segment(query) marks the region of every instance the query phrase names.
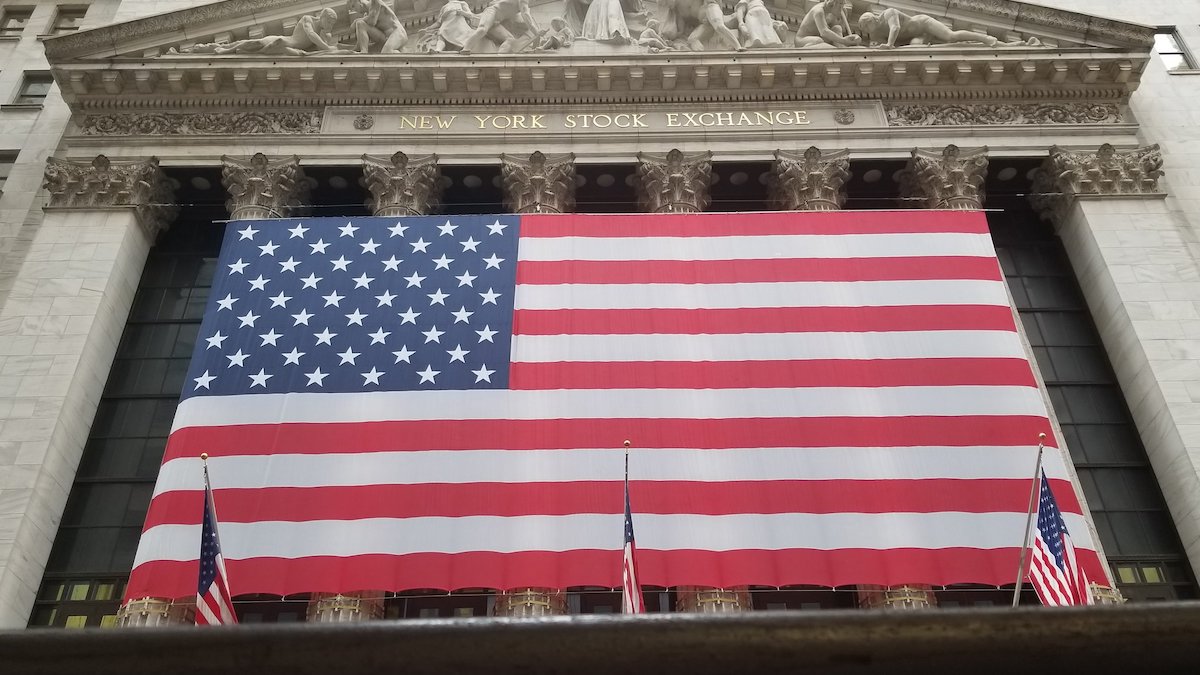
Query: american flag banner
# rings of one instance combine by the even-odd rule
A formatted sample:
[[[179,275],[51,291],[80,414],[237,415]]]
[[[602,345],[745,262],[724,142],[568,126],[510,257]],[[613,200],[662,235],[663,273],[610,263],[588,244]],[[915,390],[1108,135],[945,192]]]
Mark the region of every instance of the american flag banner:
[[[1028,578],[1043,605],[1056,606],[1091,604],[1087,573],[1081,568],[1079,557],[1044,471],[1040,477],[1037,518],[1031,550],[1031,557]]]
[[[622,439],[637,438],[639,468],[628,489],[638,512],[638,569],[643,585],[680,586],[1012,583],[1027,513],[1032,440],[1051,426],[1016,327],[983,213],[903,212],[462,216],[247,221],[231,222],[128,586],[128,596],[183,597],[193,589],[202,487],[197,480],[201,451],[221,477],[222,534],[234,593],[281,594],[364,590],[622,586]],[[1084,568],[1097,579],[1102,569],[1065,467],[1055,451],[1045,463]]]
[[[232,595],[229,590],[228,578],[221,550],[214,504],[206,466],[204,472],[204,508],[202,520],[198,586],[196,600],[197,607],[195,617],[195,625],[226,625],[238,623],[232,605]]]
[[[632,613],[636,614],[645,612],[644,600],[637,572],[636,559],[636,546],[629,492],[628,477],[628,454],[625,456],[625,484],[624,543],[622,562],[622,613]]]

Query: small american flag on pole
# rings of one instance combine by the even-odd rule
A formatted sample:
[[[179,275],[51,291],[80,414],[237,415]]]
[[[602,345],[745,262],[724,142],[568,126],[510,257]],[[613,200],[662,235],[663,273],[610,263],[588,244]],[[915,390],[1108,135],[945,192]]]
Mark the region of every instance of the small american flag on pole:
[[[637,574],[635,557],[636,549],[629,494],[628,477],[628,450],[629,442],[626,440],[625,473],[625,486],[624,495],[625,503],[624,526],[624,546],[622,568],[622,602],[623,612],[633,614],[644,613],[645,609],[640,585]]]
[[[232,607],[232,596],[229,590],[224,560],[221,551],[211,487],[206,463],[204,469],[205,500],[204,505],[197,599],[196,625],[218,625],[237,624],[237,619]]]
[[[1087,579],[1077,560],[1075,548],[1044,471],[1040,474],[1040,491],[1038,505],[1037,525],[1031,550],[1030,582],[1034,587],[1043,605],[1058,606],[1090,604],[1090,596],[1087,589]]]

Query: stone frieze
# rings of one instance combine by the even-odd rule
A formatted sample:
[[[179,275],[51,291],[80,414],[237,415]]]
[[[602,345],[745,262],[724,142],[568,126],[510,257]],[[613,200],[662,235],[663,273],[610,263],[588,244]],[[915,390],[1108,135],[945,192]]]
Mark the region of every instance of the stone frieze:
[[[885,110],[889,126],[1027,125],[1068,124],[1117,124],[1125,121],[1120,105],[1107,103],[1067,102],[1061,103],[1010,104],[886,104]]]
[[[227,135],[289,134],[314,134],[320,131],[322,115],[319,110],[301,111],[184,113],[168,113],[160,112],[138,113],[88,114],[82,117],[79,124],[82,135],[91,136]]]

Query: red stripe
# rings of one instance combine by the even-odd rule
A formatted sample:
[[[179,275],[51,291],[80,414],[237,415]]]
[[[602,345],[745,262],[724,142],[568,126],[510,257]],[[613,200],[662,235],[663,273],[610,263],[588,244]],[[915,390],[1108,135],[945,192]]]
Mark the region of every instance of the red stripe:
[[[924,331],[939,330],[987,330],[1016,331],[1011,309],[1005,306],[973,305],[954,306],[928,305],[924,306],[740,308],[730,309],[658,309],[536,310],[522,309],[514,311],[514,333],[520,335],[590,334],[595,335],[630,334],[707,334]]]
[[[621,585],[622,549],[557,552],[533,551],[516,553],[472,552],[456,554],[366,555],[351,558],[323,557],[293,559],[262,558],[227,561],[232,592],[282,595],[313,592],[345,592],[369,589],[400,591],[409,589],[514,588],[532,586],[563,588],[588,585],[615,588]],[[641,583],[649,586],[690,585],[725,587],[749,584],[775,586],[802,584],[835,587],[857,584],[897,585],[906,583],[1011,585],[1019,554],[1019,547],[991,550],[961,548],[872,550],[868,549],[814,550],[657,551],[638,547],[637,565]],[[125,598],[150,597],[195,598],[196,561],[150,561],[132,571]],[[1095,551],[1079,550],[1080,562],[1090,574],[1100,578],[1101,568]]]
[[[1072,596],[1071,590],[1062,572],[1058,567],[1055,559],[1046,548],[1043,540],[1038,535],[1034,540],[1031,552],[1031,564],[1038,574],[1031,576],[1031,581],[1044,605],[1053,606],[1068,605]]]
[[[520,226],[521,237],[700,237],[819,234],[826,235],[849,234],[960,233],[986,234],[989,230],[983,212],[945,211],[842,211],[838,212],[764,212],[665,214],[542,214],[522,216]]]
[[[948,386],[957,385],[1036,386],[1030,367],[1023,358],[947,358],[943,359],[925,359],[746,361],[597,362],[512,363],[510,373],[510,388],[528,390],[569,389],[725,389],[750,388]]]
[[[344,423],[304,423],[189,427],[172,433],[163,461],[206,453],[214,457],[284,453],[297,454],[326,454],[392,451],[483,449],[549,449],[619,447],[625,438],[636,438],[644,448],[707,448],[957,446],[1027,446],[1040,432],[1054,438],[1047,419],[1042,416],[940,416],[785,418],[727,419],[598,419],[399,421]]]
[[[520,261],[516,278],[518,285],[591,284],[718,284],[772,282],[809,282],[972,279],[997,281],[1002,279],[996,258],[988,257],[943,256],[937,257],[851,258],[803,258],[758,260],[748,259],[703,261],[681,260],[615,261]]]
[[[224,522],[339,520],[430,517],[554,515],[619,513],[622,509],[622,482],[581,481],[556,483],[485,483],[252,488],[216,490]],[[743,513],[773,514],[794,513],[832,514],[843,513],[1023,512],[1029,487],[1027,479],[901,479],[892,480],[796,480],[717,482],[697,481],[631,481],[631,498],[640,513],[721,515]],[[199,524],[198,506],[202,501],[202,491],[173,491],[154,497],[147,518],[147,526],[166,524]],[[1082,513],[1069,481],[1056,479],[1064,513]]]

